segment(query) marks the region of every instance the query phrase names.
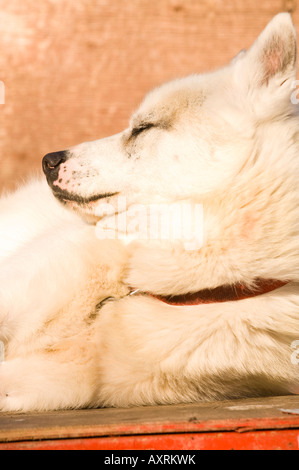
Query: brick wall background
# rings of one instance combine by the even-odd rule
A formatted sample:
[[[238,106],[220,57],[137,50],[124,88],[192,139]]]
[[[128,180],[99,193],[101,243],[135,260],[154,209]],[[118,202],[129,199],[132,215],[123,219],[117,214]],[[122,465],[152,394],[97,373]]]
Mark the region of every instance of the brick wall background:
[[[126,126],[131,112],[137,107],[145,92],[167,80],[192,73],[205,71],[225,64],[244,47],[248,47],[270,19],[280,11],[291,11],[295,22],[299,27],[299,13],[296,0],[87,0],[0,0],[0,79],[5,83],[6,103],[0,106],[0,189],[14,187],[15,182],[40,169],[41,158],[48,152],[63,149],[84,141],[96,139],[118,132]]]

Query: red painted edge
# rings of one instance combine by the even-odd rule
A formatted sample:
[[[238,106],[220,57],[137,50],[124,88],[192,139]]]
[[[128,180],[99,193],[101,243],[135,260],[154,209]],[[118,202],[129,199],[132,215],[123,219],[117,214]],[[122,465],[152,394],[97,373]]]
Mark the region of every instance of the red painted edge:
[[[149,435],[110,437],[60,440],[34,441],[14,443],[0,444],[0,450],[183,450],[295,450],[299,450],[299,429],[295,430],[283,430],[251,431],[242,433],[232,432],[199,433],[177,434]]]

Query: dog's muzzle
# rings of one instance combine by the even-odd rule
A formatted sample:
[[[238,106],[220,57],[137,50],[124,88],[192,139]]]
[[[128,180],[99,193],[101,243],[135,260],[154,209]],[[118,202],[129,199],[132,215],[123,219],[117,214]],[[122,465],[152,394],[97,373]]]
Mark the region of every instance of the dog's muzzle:
[[[68,158],[67,153],[66,151],[59,151],[61,152],[56,152],[47,154],[43,159],[42,166],[48,182],[51,185],[58,179],[59,169],[61,165],[62,164],[66,162]]]

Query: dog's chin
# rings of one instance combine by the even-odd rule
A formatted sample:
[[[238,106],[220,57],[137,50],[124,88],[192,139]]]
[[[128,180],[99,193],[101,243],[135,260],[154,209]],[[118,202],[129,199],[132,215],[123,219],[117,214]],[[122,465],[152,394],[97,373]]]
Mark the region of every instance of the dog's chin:
[[[85,204],[85,205],[76,203],[71,201],[67,201],[63,202],[64,206],[71,211],[72,211],[79,215],[83,220],[89,224],[94,225],[99,221],[100,217],[96,215],[95,210],[94,203]]]
[[[101,216],[96,214],[97,210],[98,204],[109,200],[113,196],[117,195],[119,193],[107,193],[94,196],[88,198],[84,198],[78,195],[72,194],[65,192],[61,192],[53,191],[53,193],[56,198],[61,203],[68,209],[75,212],[89,224],[96,224],[100,220]]]

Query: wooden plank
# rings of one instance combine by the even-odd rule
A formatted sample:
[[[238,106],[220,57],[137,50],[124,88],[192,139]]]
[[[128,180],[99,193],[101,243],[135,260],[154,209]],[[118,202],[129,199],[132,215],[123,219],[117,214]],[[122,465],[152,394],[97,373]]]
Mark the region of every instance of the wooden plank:
[[[103,409],[70,411],[43,413],[15,414],[0,413],[0,443],[10,442],[36,440],[69,439],[120,436],[160,434],[201,433],[224,431],[249,432],[256,430],[299,430],[299,415],[281,412],[281,409],[299,409],[299,396],[294,396],[257,399],[238,400],[198,404],[132,408],[128,409]]]

